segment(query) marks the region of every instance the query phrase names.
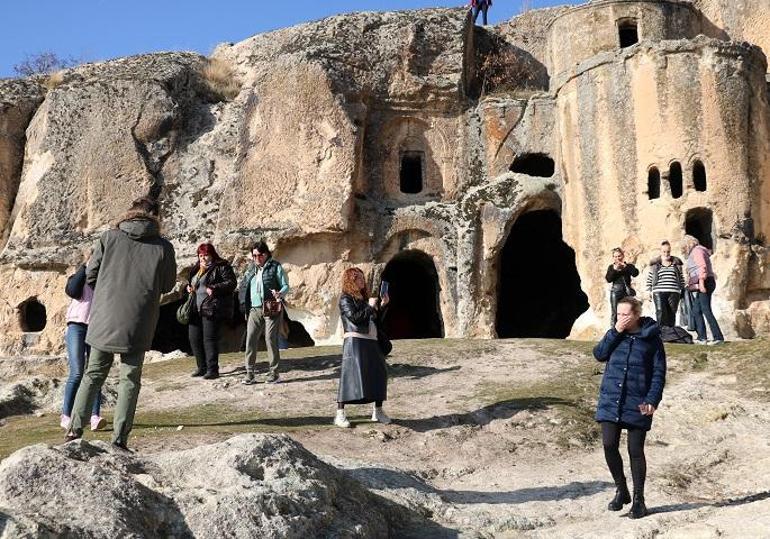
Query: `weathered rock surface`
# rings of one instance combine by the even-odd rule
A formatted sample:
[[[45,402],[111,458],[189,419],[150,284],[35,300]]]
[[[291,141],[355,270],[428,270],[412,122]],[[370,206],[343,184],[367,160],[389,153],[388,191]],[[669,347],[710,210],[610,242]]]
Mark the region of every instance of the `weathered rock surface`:
[[[120,537],[387,537],[396,530],[400,516],[395,505],[375,496],[342,472],[322,462],[286,435],[239,435],[219,444],[148,456],[131,455],[113,449],[103,442],[74,442],[59,447],[33,446],[20,450],[4,460],[0,466],[0,519],[6,520],[2,538],[38,536]]]
[[[719,281],[714,307],[728,337],[766,335],[770,299],[766,241],[770,234],[770,112],[767,88],[768,5],[760,0],[639,1],[598,0],[580,6],[534,10],[497,27],[474,28],[463,8],[341,15],[219,46],[210,60],[189,52],[148,55],[77,67],[44,96],[35,82],[0,83],[0,158],[0,193],[5,196],[0,225],[7,240],[0,257],[0,351],[9,355],[60,351],[67,300],[62,293],[65,277],[97,235],[111,225],[135,196],[149,193],[162,201],[164,230],[176,246],[181,268],[192,261],[196,244],[210,239],[240,270],[250,241],[265,237],[287,269],[292,287],[288,310],[318,344],[340,339],[337,305],[340,274],[353,264],[363,268],[369,278],[393,280],[389,328],[396,337],[458,336],[594,336],[606,327],[609,308],[604,275],[613,246],[625,246],[631,261],[644,270],[663,238],[675,243],[688,231],[712,246]],[[160,341],[185,331],[175,325],[171,304],[161,320]],[[619,28],[635,29],[637,43],[620,43]],[[407,275],[418,276],[422,297],[408,292]],[[526,252],[552,273],[519,263]],[[240,343],[235,328],[224,347],[235,350]],[[159,351],[174,350],[180,343],[157,342]],[[543,304],[542,312],[526,312],[520,305]],[[224,81],[235,91],[226,97],[216,86]],[[34,305],[37,318],[30,321],[25,305]],[[219,80],[205,73],[217,65]],[[702,164],[706,179],[694,178]],[[546,220],[523,227],[538,216]]]

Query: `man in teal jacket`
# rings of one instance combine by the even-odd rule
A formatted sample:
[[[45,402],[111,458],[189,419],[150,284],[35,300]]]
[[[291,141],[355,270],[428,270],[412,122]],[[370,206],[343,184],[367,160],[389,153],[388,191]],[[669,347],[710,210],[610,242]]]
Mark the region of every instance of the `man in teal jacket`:
[[[242,383],[248,385],[254,384],[257,347],[260,338],[264,333],[269,362],[269,369],[264,381],[268,383],[276,383],[279,379],[278,369],[279,361],[278,334],[280,323],[280,317],[265,316],[263,309],[264,300],[270,296],[281,301],[289,291],[288,279],[282,265],[272,258],[271,252],[264,240],[253,244],[251,251],[253,262],[248,267],[238,287],[240,305],[247,321],[246,346],[245,359],[246,375]]]

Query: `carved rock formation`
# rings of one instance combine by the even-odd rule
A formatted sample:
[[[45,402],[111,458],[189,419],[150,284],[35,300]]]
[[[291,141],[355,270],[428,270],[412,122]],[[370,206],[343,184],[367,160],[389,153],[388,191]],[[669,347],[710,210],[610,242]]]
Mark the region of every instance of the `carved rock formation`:
[[[30,112],[11,115],[11,153],[0,148],[0,188],[18,191],[3,224],[7,242],[0,256],[2,348],[5,353],[49,353],[61,349],[67,299],[62,292],[66,274],[81,260],[83,250],[120,215],[135,196],[148,193],[162,200],[164,228],[184,264],[192,263],[196,244],[209,239],[242,270],[250,241],[265,237],[288,271],[292,287],[288,310],[317,343],[340,339],[337,301],[342,270],[360,265],[371,280],[390,280],[392,303],[387,327],[394,337],[595,336],[606,327],[609,315],[605,272],[613,246],[625,246],[630,259],[644,269],[663,238],[675,244],[688,231],[713,247],[718,286],[713,306],[728,336],[765,335],[770,327],[770,289],[765,242],[770,232],[770,134],[766,57],[759,46],[767,46],[770,7],[756,0],[742,0],[745,10],[718,0],[682,1],[600,0],[576,7],[535,10],[495,27],[473,28],[465,9],[343,15],[219,46],[210,59],[187,53],[154,54],[77,67],[44,96],[34,82],[2,82],[0,103],[25,103]],[[161,319],[156,347],[166,352],[184,341],[184,328],[174,326],[172,304]],[[237,95],[227,102],[205,68],[213,62],[225,67]],[[226,348],[238,348],[237,327],[228,334]],[[23,168],[18,167],[19,140],[25,144]]]

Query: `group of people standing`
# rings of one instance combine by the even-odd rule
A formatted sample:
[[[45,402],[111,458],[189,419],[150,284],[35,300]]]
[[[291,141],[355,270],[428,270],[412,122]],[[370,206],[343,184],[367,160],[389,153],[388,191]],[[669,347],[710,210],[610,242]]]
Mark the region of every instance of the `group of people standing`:
[[[686,258],[684,262],[672,254],[669,241],[661,242],[660,256],[652,260],[646,282],[646,289],[653,299],[657,321],[641,316],[642,306],[632,286],[632,279],[640,274],[633,264],[626,262],[624,252],[619,248],[613,249],[613,263],[607,268],[606,279],[610,285],[611,327],[592,351],[596,359],[606,363],[599,394],[595,419],[600,423],[605,459],[616,488],[615,495],[608,505],[609,510],[618,511],[631,502],[630,518],[640,518],[648,514],[644,494],[647,465],[644,449],[646,435],[652,425],[652,418],[662,399],[666,376],[666,355],[661,331],[676,326],[676,315],[683,296],[688,307],[687,325],[695,328],[699,344],[722,344],[724,337],[711,309],[711,297],[717,285],[709,251],[692,235],[686,235],[682,242],[682,251]],[[627,430],[627,443],[633,486],[633,496],[629,490],[619,449],[622,430]],[[706,322],[711,330],[712,340],[707,341]]]
[[[160,235],[159,206],[155,199],[143,197],[136,200],[115,227],[103,233],[86,262],[68,280],[65,292],[72,298],[67,313],[66,343],[69,367],[60,424],[66,431],[66,441],[81,438],[89,417],[92,431],[103,428],[107,422],[100,416],[101,390],[116,355],[120,355],[120,378],[113,422],[112,445],[126,451],[141,386],[141,376],[145,353],[150,349],[159,316],[161,296],[172,291],[177,280],[177,264],[173,245]],[[211,243],[201,244],[197,250],[197,261],[187,273],[186,291],[188,335],[197,366],[192,376],[211,380],[219,377],[219,341],[223,322],[233,317],[235,290],[246,324],[245,385],[256,384],[256,359],[259,340],[264,336],[269,364],[263,382],[272,384],[280,381],[278,337],[284,299],[290,288],[287,275],[264,241],[257,241],[249,250],[252,259],[238,284],[232,265],[219,255]],[[385,423],[391,422],[381,406],[387,398],[387,371],[383,346],[390,346],[381,329],[381,311],[388,303],[389,297],[370,298],[363,272],[356,267],[344,272],[340,305],[342,323],[345,331],[338,397],[338,410],[333,421],[339,427],[351,426],[344,413],[345,404],[375,403],[371,420]]]
[[[178,272],[173,246],[160,235],[159,206],[152,198],[139,198],[116,226],[101,235],[88,261],[67,282],[66,293],[73,298],[67,313],[66,342],[70,367],[60,424],[67,430],[66,441],[80,438],[89,419],[93,431],[105,426],[100,414],[101,389],[116,355],[120,354],[120,381],[114,414],[112,444],[126,451],[138,399],[144,355],[149,350],[158,318],[161,295],[173,290]],[[658,321],[641,316],[642,306],[631,283],[640,273],[619,248],[613,250],[613,261],[605,275],[611,286],[612,326],[593,350],[596,359],[606,363],[597,405],[596,420],[600,423],[606,461],[617,490],[607,508],[615,511],[632,502],[630,517],[638,518],[648,514],[643,495],[646,475],[645,439],[663,395],[666,375],[666,356],[660,329],[674,324],[681,294],[689,294],[699,341],[706,341],[705,316],[715,343],[722,342],[722,334],[709,306],[716,283],[709,252],[693,236],[685,236],[683,243],[685,262],[671,255],[671,244],[662,241],[660,256],[652,261],[646,285],[653,297]],[[263,382],[276,383],[280,380],[278,334],[284,299],[289,290],[288,276],[263,240],[250,246],[251,261],[238,283],[232,267],[209,242],[198,246],[196,263],[187,274],[186,291],[190,305],[188,334],[196,363],[195,378],[216,379],[219,375],[219,341],[222,322],[233,315],[235,291],[246,324],[245,385],[256,384],[256,355],[259,338],[265,337],[269,364]],[[391,423],[382,406],[387,397],[388,374],[385,359],[391,346],[381,327],[389,301],[385,286],[378,297],[371,297],[363,270],[353,267],[343,272],[339,307],[344,339],[334,425],[345,429],[352,426],[345,413],[346,404],[373,404],[371,421]],[[621,431],[627,430],[633,492],[629,491],[619,450]]]
[[[695,330],[698,344],[720,344],[724,342],[724,337],[711,308],[711,300],[716,287],[716,278],[711,262],[711,252],[692,236],[687,234],[682,241],[682,250],[686,258],[685,262],[671,253],[671,244],[665,239],[660,246],[660,255],[650,262],[646,283],[646,289],[654,303],[657,321],[662,327],[669,328],[676,326],[676,317],[682,304],[684,323],[688,329]],[[625,255],[622,249],[616,248],[612,250],[613,260],[607,270],[606,279],[610,286],[611,325],[615,325],[617,318],[617,303],[621,298],[636,296],[636,292],[632,287],[632,278],[639,276],[639,270],[631,263],[625,262]],[[706,323],[711,332],[711,340],[707,339]]]

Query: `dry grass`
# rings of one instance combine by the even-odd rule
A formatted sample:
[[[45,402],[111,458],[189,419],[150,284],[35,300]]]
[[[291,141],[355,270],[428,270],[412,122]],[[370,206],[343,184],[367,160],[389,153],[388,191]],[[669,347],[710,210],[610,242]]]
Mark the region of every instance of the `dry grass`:
[[[208,60],[201,70],[201,74],[212,92],[222,100],[229,101],[233,100],[239,93],[241,88],[241,84],[229,63],[219,59],[214,58]]]
[[[49,75],[43,80],[42,84],[48,91],[52,91],[63,83],[66,72],[65,70],[59,70]]]

